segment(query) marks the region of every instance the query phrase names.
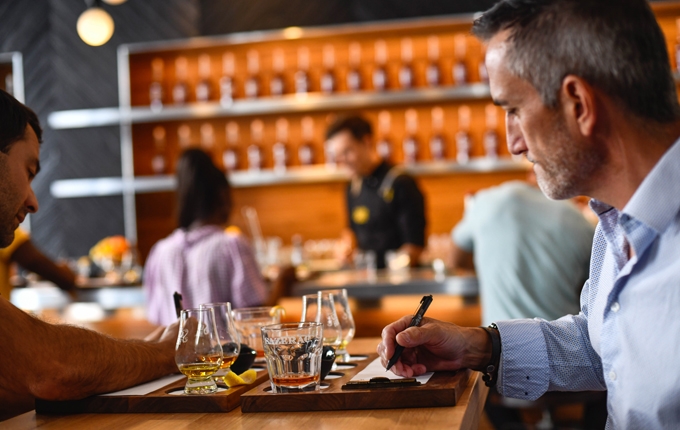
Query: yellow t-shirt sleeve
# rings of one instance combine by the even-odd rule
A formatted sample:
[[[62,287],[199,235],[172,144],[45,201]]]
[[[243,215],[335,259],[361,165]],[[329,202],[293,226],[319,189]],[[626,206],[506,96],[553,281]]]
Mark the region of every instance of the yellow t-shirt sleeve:
[[[20,228],[15,231],[15,237],[13,242],[6,248],[0,249],[0,296],[8,300],[10,299],[11,286],[9,280],[9,269],[11,261],[11,257],[17,248],[19,247],[30,239],[29,234]]]
[[[11,257],[18,247],[19,247],[30,239],[30,236],[27,232],[20,228],[15,231],[15,236],[13,241],[8,247],[0,249],[0,261],[4,263],[8,263]]]

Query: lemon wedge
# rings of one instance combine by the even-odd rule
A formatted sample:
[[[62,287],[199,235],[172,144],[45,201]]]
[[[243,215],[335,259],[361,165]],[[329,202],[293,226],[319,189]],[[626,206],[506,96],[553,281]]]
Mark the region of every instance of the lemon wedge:
[[[286,313],[284,308],[282,306],[276,305],[270,309],[270,316],[272,317],[276,316],[277,313],[279,313],[281,318],[284,317],[285,317]]]
[[[227,375],[224,376],[224,382],[229,388],[240,385],[245,385],[253,383],[257,377],[257,373],[254,369],[250,369],[238,375],[231,371],[229,371]]]

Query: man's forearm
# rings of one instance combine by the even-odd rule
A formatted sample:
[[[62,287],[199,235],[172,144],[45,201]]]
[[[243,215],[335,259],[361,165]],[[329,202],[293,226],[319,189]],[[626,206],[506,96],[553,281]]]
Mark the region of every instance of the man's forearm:
[[[47,326],[42,329],[53,339],[55,346],[52,358],[43,363],[30,387],[31,393],[37,397],[56,400],[85,397],[90,395],[118,390],[139,384],[178,371],[174,361],[174,349],[170,342],[157,343],[132,340],[121,340],[108,337],[82,328],[66,326]]]

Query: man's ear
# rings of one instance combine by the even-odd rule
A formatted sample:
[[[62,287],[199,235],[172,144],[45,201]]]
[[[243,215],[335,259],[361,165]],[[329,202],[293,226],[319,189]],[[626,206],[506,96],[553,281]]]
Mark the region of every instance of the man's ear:
[[[568,75],[563,79],[560,94],[560,98],[564,115],[568,123],[577,127],[581,134],[586,137],[591,137],[594,133],[595,125],[597,117],[595,94],[593,87],[580,77],[573,75]]]

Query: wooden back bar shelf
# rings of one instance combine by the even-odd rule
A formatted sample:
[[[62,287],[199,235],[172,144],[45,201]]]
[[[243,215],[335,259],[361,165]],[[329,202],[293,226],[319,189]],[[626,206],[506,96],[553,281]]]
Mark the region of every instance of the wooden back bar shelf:
[[[525,178],[526,165],[512,161],[506,147],[503,111],[492,106],[482,64],[484,52],[480,43],[469,34],[473,15],[464,15],[381,22],[253,32],[183,40],[124,45],[119,48],[120,108],[59,112],[50,115],[50,124],[54,129],[120,124],[123,174],[119,184],[99,191],[93,181],[83,184],[76,180],[53,183],[53,194],[64,197],[123,193],[127,236],[136,240],[144,258],[153,244],[173,230],[173,174],[177,157],[185,147],[199,146],[211,153],[220,168],[236,153],[236,162],[228,173],[234,186],[234,224],[245,227],[239,209],[246,204],[257,209],[264,236],[279,236],[287,244],[293,234],[300,234],[304,240],[336,237],[347,223],[343,192],[349,176],[328,165],[323,138],[327,124],[340,114],[359,112],[373,122],[376,141],[386,139],[392,146],[391,162],[404,162],[403,139],[412,135],[419,144],[415,162],[406,166],[420,184],[426,198],[427,234],[448,232],[462,216],[464,194],[509,180]],[[675,71],[678,34],[676,19],[680,14],[680,2],[664,2],[652,4],[665,35]],[[275,170],[274,144],[281,140],[280,123],[286,123],[285,142],[288,154],[286,170]],[[460,132],[468,132],[470,163],[458,162]],[[253,143],[259,147],[260,171],[249,169],[248,149]],[[443,161],[431,150],[430,141],[435,134],[443,137]],[[484,143],[489,133],[496,136],[498,162],[491,157]],[[312,147],[312,167],[306,164],[299,151],[304,144]],[[360,88],[350,88],[347,77],[355,69],[360,77]],[[375,71],[385,70],[386,88],[376,88]],[[246,93],[247,83],[254,78],[260,90],[256,96]],[[337,86],[330,92],[323,82],[330,71]],[[222,91],[225,74],[230,78],[232,93]],[[76,187],[63,192],[60,185]],[[273,78],[281,79],[272,87]]]
[[[280,236],[286,244],[294,233],[306,239],[336,238],[347,224],[344,191],[348,177],[340,176],[328,160],[324,146],[326,126],[339,114],[359,112],[373,123],[375,138],[391,142],[391,162],[403,162],[402,140],[411,133],[420,144],[416,163],[410,166],[425,194],[429,234],[449,231],[462,216],[463,194],[508,180],[524,178],[526,168],[518,163],[485,163],[484,135],[491,129],[498,138],[498,154],[502,161],[510,158],[504,142],[504,121],[502,111],[489,105],[488,87],[480,73],[483,55],[480,43],[469,34],[472,15],[305,29],[297,28],[154,44],[130,45],[120,48],[129,72],[129,94],[121,97],[122,105],[129,100],[135,178],[158,174],[171,175],[178,156],[185,147],[200,146],[212,154],[216,164],[226,170],[224,153],[228,148],[237,155],[236,169],[229,174],[235,180],[249,168],[248,147],[255,142],[260,150],[262,172],[272,172],[275,166],[273,145],[281,139],[280,122],[287,122],[286,144],[288,153],[287,172],[328,166],[335,177],[309,182],[234,187],[234,224],[246,227],[239,210],[244,204],[257,209],[264,236]],[[138,245],[145,256],[154,242],[168,234],[175,226],[171,213],[173,194],[165,192],[135,195]],[[456,132],[467,131],[471,139],[470,157],[488,167],[456,166]],[[444,160],[436,160],[428,142],[437,133],[444,138]],[[219,81],[227,74],[233,83],[233,98],[225,102]],[[298,151],[303,144],[311,145],[315,167],[306,166]],[[308,92],[298,93],[295,78],[300,76],[301,62],[308,79]],[[255,76],[261,90],[256,98],[246,96],[246,82]],[[384,89],[375,88],[373,74],[382,67],[386,71],[387,83]],[[322,91],[322,75],[331,72],[337,85],[332,92]],[[356,69],[362,79],[360,89],[348,88],[347,74]],[[283,94],[272,94],[271,81],[279,76],[283,84]],[[466,70],[466,80],[456,82],[454,70],[457,63]],[[405,64],[411,69],[411,83],[399,76]],[[439,80],[428,79],[428,69],[438,71]],[[438,108],[439,124],[433,121],[433,108]],[[253,73],[252,57],[257,55],[258,69]],[[163,169],[153,162],[161,156]],[[407,127],[407,114],[415,124]],[[334,54],[330,65],[329,51]],[[487,125],[490,114],[494,120]]]

